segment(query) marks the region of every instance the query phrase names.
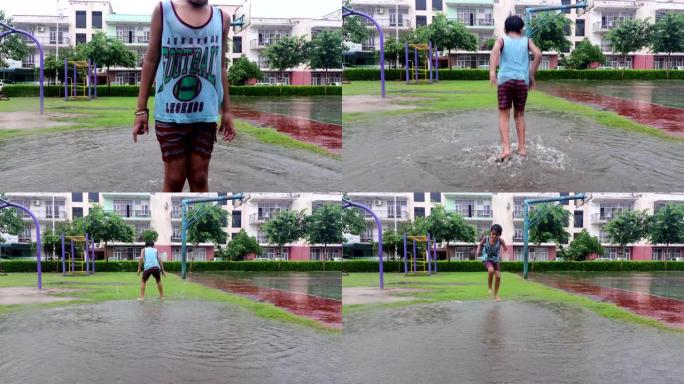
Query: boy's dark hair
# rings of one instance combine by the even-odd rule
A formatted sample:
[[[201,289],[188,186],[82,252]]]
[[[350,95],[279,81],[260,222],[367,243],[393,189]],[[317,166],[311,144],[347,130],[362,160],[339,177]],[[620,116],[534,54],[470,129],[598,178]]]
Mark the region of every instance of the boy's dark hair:
[[[145,242],[145,246],[148,247],[152,247],[154,246],[154,242],[150,240],[148,240]]]
[[[491,232],[493,232],[498,236],[500,236],[502,233],[502,226],[498,224],[495,224],[491,226]]]
[[[516,15],[513,15],[508,17],[505,21],[505,33],[513,32],[520,33],[521,33],[523,28],[525,24],[522,18]]]

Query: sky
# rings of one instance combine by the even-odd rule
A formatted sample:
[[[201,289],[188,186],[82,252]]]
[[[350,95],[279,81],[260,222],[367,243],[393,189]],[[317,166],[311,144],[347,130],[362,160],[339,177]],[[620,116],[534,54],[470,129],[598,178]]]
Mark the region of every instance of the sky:
[[[286,17],[317,18],[341,8],[341,0],[252,0],[252,17]],[[9,15],[18,14],[31,15],[35,14],[56,15],[57,0],[26,0],[22,1],[10,0],[0,0],[0,9]],[[122,14],[143,14],[150,13],[154,6],[160,0],[110,0],[114,12]],[[239,4],[244,0],[210,0],[210,4]],[[66,7],[69,0],[59,0],[61,7]]]

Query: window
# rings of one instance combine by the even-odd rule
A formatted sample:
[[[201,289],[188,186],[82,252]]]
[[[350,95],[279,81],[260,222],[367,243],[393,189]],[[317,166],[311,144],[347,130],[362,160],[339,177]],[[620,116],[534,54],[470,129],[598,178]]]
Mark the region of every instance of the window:
[[[97,29],[102,29],[102,12],[100,11],[93,11],[92,14],[92,28]]]
[[[414,217],[425,217],[425,208],[421,207],[414,207]]]
[[[561,0],[561,4],[564,5],[571,5],[571,0]],[[562,13],[566,14],[570,14],[571,13],[571,9],[563,9]]]
[[[653,248],[652,255],[652,260],[657,261],[673,260],[676,258],[681,257],[681,250],[678,248]]]
[[[201,247],[187,247],[187,257],[186,261],[206,261],[206,249]],[[172,251],[172,255],[173,261],[181,261],[182,259],[181,247],[173,247]]]
[[[434,203],[435,202],[441,202],[441,193],[439,192],[430,192],[430,201]]]
[[[425,16],[416,16],[416,26],[426,26],[427,24],[427,17]]]
[[[613,259],[619,259],[617,258],[628,260],[630,259],[631,249],[628,247],[624,253],[623,255],[623,251],[625,251],[622,247],[615,247],[611,248],[606,249],[608,250],[607,254],[608,258]],[[606,254],[604,254],[605,258]]]
[[[425,193],[423,192],[414,192],[414,202],[425,202]]]
[[[95,203],[99,202],[99,193],[97,192],[89,192],[88,194],[88,198],[89,202],[95,202]]]
[[[386,200],[387,208],[387,218],[393,219],[394,218],[398,218],[400,219],[407,218],[407,201],[403,200],[397,200],[395,205],[393,200]]]
[[[35,64],[35,57],[33,52],[29,52],[29,54],[25,57],[22,60],[22,68],[34,68]]]
[[[427,0],[416,0],[415,3],[415,10],[427,10],[426,1]]]
[[[81,207],[72,207],[72,217],[75,218],[79,218],[83,217],[83,208]]]
[[[76,35],[76,44],[83,44],[87,42],[86,39],[86,34],[78,33]]]
[[[575,32],[575,36],[585,36],[585,20],[577,19],[579,20],[576,20]]]
[[[575,211],[574,212],[574,228],[583,228],[584,226],[584,222],[583,213],[585,213],[581,210],[577,210]]]
[[[240,36],[235,36],[233,37],[232,52],[235,53],[242,53],[242,37]]]
[[[570,36],[572,33],[572,26],[569,24],[567,24],[563,26],[563,31],[565,36]]]
[[[44,201],[45,209],[45,218],[50,219],[54,218],[59,219],[66,218],[65,205],[65,201],[57,200],[54,201],[54,205],[52,199]]]
[[[174,242],[180,242],[181,240],[181,232],[180,223],[172,223],[172,230],[171,241]]]
[[[232,213],[232,228],[240,228],[242,227],[241,220],[242,216],[242,212],[239,210],[233,210]]]
[[[83,202],[83,193],[81,192],[72,192],[72,202]]]
[[[288,260],[289,258],[289,249],[287,248],[282,249],[282,255],[281,253],[281,249],[278,247],[274,248],[268,248],[265,250],[266,252],[265,256],[270,259]]]
[[[432,0],[432,10],[435,11],[442,11],[443,9],[443,4],[442,0]]]
[[[86,11],[76,11],[76,28],[87,28],[86,23]]]

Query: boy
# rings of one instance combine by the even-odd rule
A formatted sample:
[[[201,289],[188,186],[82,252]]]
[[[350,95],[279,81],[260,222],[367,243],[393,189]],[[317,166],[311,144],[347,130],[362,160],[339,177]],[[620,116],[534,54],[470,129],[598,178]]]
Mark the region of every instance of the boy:
[[[166,275],[163,267],[163,263],[159,257],[158,252],[152,241],[146,241],[146,246],[141,252],[138,266],[137,275],[139,276],[141,272],[141,268],[144,263],[144,270],[141,283],[139,301],[144,301],[145,285],[151,274],[155,278],[160,296],[160,300],[163,299],[163,290],[160,273],[165,277]]]
[[[525,23],[520,17],[514,15],[507,18],[505,22],[505,36],[496,41],[490,55],[490,83],[498,86],[499,126],[503,149],[496,161],[503,162],[510,158],[511,153],[509,135],[509,120],[511,104],[514,108],[514,117],[518,141],[518,154],[522,157],[526,156],[525,141],[525,125],[524,112],[528,89],[535,90],[535,76],[541,60],[541,52],[531,39],[521,35]],[[529,56],[530,51],[535,55],[530,69]],[[497,77],[496,68],[500,65]]]
[[[492,292],[492,282],[494,275],[496,279],[495,282],[494,294],[496,301],[500,301],[498,294],[500,283],[500,249],[503,248],[503,250],[507,252],[508,248],[504,241],[500,237],[502,233],[502,227],[498,224],[491,225],[490,236],[484,236],[481,240],[477,247],[476,254],[482,261],[485,267],[488,271],[488,291],[491,296]]]
[[[235,136],[229,105],[228,83],[226,69],[226,42],[230,23],[221,10],[208,5],[208,0],[163,0],[153,11],[149,45],[144,59],[141,82],[133,131],[133,140],[137,143],[137,136],[148,133],[148,114],[147,103],[151,86],[155,81],[156,90],[154,115],[156,135],[161,147],[164,170],[163,192],[181,192],[187,179],[191,192],[208,192],[208,172],[210,159],[216,137],[217,119],[221,117],[220,131],[225,141],[232,141]]]

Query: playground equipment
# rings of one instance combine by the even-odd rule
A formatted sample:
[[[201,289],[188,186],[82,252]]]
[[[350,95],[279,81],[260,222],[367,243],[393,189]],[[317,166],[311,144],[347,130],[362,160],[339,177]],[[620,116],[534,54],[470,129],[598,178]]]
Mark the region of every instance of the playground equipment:
[[[433,49],[432,41],[427,44],[410,44],[406,41],[405,46],[405,68],[406,84],[411,84],[409,69],[409,64],[413,63],[413,75],[415,84],[418,84],[419,80],[418,70],[419,66],[419,52],[427,52],[427,55],[425,63],[425,80],[432,83],[439,80],[438,67],[438,51],[436,47]],[[412,49],[414,59],[409,61],[411,49]]]
[[[346,198],[341,199],[343,203],[342,208],[346,209],[354,207],[365,211],[369,213],[374,219],[378,228],[378,248],[379,270],[379,286],[381,290],[384,289],[384,282],[383,259],[383,238],[382,225],[380,220],[378,216],[368,207],[362,204],[354,202]]]
[[[576,205],[577,208],[582,206],[592,199],[593,195],[591,193],[587,194],[581,193],[570,196],[566,196],[532,199],[525,199],[523,202],[524,216],[523,239],[524,244],[523,249],[523,275],[524,279],[528,278],[529,246],[529,230],[531,226],[536,224],[541,217],[542,217],[549,212],[544,212],[540,213],[535,221],[530,221],[529,215],[530,205],[553,202],[560,202],[574,200],[580,200]]]
[[[385,81],[384,58],[384,37],[383,30],[375,19],[365,13],[353,10],[353,9],[343,5],[342,8],[342,17],[345,18],[351,16],[359,16],[363,17],[372,22],[375,26],[379,36],[379,42],[380,48],[379,52],[380,64],[381,86],[381,97],[385,99]]]
[[[0,210],[6,208],[13,208],[21,210],[29,214],[33,220],[36,230],[36,255],[37,265],[38,285],[38,289],[41,290],[42,288],[42,281],[41,258],[41,248],[42,250],[41,239],[40,225],[36,216],[27,208],[21,205],[10,202],[1,198],[0,199]]]
[[[437,272],[437,241],[431,238],[429,232],[426,236],[407,236],[405,233],[403,238],[404,246],[403,252],[404,270],[404,274],[408,276],[409,274],[418,275],[418,264],[421,263],[423,268],[421,272],[430,275]],[[410,259],[408,255],[407,239],[412,241],[412,251]],[[425,243],[425,247],[424,251],[418,252],[418,247],[421,243]],[[417,258],[420,253],[424,257]]]
[[[61,238],[61,260],[63,276],[67,276],[68,271],[73,275],[78,272],[90,275],[95,273],[95,242],[89,238],[88,233],[84,236],[65,236],[62,233]],[[83,246],[80,258],[76,258],[76,251],[75,244],[83,243]],[[65,239],[70,241],[70,252],[65,252]],[[80,271],[76,271],[76,264],[80,262]]]
[[[237,34],[241,32],[248,27],[251,23],[251,0],[246,0],[237,8],[233,16],[231,23],[231,27],[233,28],[233,33]]]
[[[237,201],[234,205],[235,208],[239,207],[250,198],[250,194],[240,193],[224,196],[203,198],[191,199],[183,199],[181,202],[181,214],[182,218],[181,225],[181,278],[185,280],[187,273],[187,231],[190,225],[206,214],[217,205],[204,208],[204,210],[194,210],[194,212],[191,219],[189,219],[187,214],[189,205],[200,203],[213,203],[227,201]]]
[[[27,37],[34,41],[37,46],[39,50],[40,62],[40,67],[39,71],[40,75],[39,83],[40,105],[40,113],[43,114],[44,112],[44,54],[42,46],[36,38],[31,34],[25,31],[13,28],[7,24],[0,22],[0,41],[5,37],[11,34],[16,33]]]
[[[88,99],[90,100],[97,97],[97,75],[96,77],[97,65],[92,60],[84,61],[68,61],[65,57],[64,62],[64,87],[65,101],[71,100]],[[83,96],[77,95],[78,79],[78,69],[82,69],[86,70],[86,77],[83,82],[84,90]],[[69,72],[68,70],[71,65],[72,70],[71,85],[71,89],[69,92]]]
[[[532,18],[532,14],[541,12],[558,11],[575,8],[577,9],[577,16],[579,17],[590,11],[594,6],[594,0],[584,0],[575,4],[551,6],[530,8],[526,8],[524,14],[524,19],[526,27],[526,36],[531,39],[534,35],[544,24],[536,26],[536,28],[532,29],[530,22]]]

